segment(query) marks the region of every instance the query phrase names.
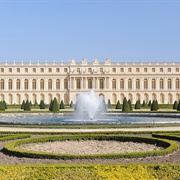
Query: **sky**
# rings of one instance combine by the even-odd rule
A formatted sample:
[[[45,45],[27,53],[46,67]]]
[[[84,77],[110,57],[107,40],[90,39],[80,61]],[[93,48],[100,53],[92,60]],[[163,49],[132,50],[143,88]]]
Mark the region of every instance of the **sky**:
[[[73,58],[79,63],[85,57],[89,62],[97,58],[101,63],[107,58],[114,62],[142,62],[140,61],[149,62],[165,62],[180,62],[180,0],[126,0],[48,0],[0,0],[0,63],[7,61],[10,62],[16,61],[33,62],[53,62],[67,62]]]

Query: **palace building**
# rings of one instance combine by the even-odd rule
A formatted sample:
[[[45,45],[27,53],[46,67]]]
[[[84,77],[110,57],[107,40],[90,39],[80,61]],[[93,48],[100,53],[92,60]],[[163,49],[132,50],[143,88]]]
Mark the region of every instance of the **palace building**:
[[[109,98],[111,102],[114,105],[119,99],[121,104],[124,97],[131,100],[133,104],[138,100],[143,101],[156,100],[157,98],[159,104],[171,104],[176,100],[180,100],[180,63],[169,62],[157,63],[144,62],[140,63],[112,63],[107,58],[102,64],[96,59],[89,64],[85,58],[79,64],[73,59],[66,63],[54,63],[50,64],[44,63],[22,63],[16,64],[17,63],[8,64],[10,63],[0,64],[0,101],[4,100],[9,104],[20,104],[24,100],[31,100],[33,104],[35,100],[39,103],[42,99],[47,105],[55,96],[60,103],[62,99],[66,105],[71,101],[76,102],[76,94],[87,92],[93,88],[97,95],[103,94],[106,104]]]

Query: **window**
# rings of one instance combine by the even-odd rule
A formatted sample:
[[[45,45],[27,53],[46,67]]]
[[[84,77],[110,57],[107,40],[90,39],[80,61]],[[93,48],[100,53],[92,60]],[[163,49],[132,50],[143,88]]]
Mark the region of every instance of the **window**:
[[[147,72],[147,68],[144,68],[144,72]]]
[[[28,79],[25,79],[24,84],[24,89],[27,90],[28,90]]]
[[[148,80],[146,79],[144,79],[144,89],[148,89]]]
[[[113,68],[112,71],[115,72],[116,72],[116,68]]]
[[[25,72],[27,73],[28,72],[28,68],[25,68]]]
[[[67,68],[64,68],[64,72],[67,72]]]
[[[64,79],[64,89],[68,89],[68,80],[66,79]]]
[[[152,89],[156,89],[156,80],[154,79],[152,79]]]
[[[112,82],[112,89],[116,89],[116,79],[113,79]]]
[[[36,73],[36,68],[33,68],[33,73]]]
[[[81,83],[80,79],[76,79],[76,89],[80,89],[81,87]]]
[[[168,79],[168,89],[171,89],[172,87],[172,83],[171,79]]]
[[[168,68],[168,72],[171,72],[171,68]]]
[[[12,73],[12,68],[9,68],[9,72]]]
[[[102,73],[103,72],[103,68],[100,68],[100,72]]]
[[[92,89],[92,79],[88,79],[88,89]]]
[[[140,69],[138,68],[136,68],[136,72],[140,72]]]
[[[164,81],[161,77],[160,82],[160,89],[164,89]]]
[[[4,68],[1,68],[1,73],[5,72],[4,71]]]
[[[179,68],[176,68],[176,72],[179,72]]]
[[[16,89],[19,90],[20,90],[20,79],[17,79],[16,84]]]
[[[138,79],[136,79],[136,89],[140,89],[140,80]]]
[[[132,79],[128,79],[128,89],[132,89]]]
[[[42,74],[44,72],[44,68],[42,68],[40,70]]]
[[[50,78],[48,81],[48,89],[51,90],[52,88],[52,80]]]
[[[3,90],[4,90],[4,80],[2,78],[0,81],[0,89]]]
[[[124,79],[120,79],[120,89],[124,89]]]
[[[17,68],[17,72],[20,73],[20,68]]]
[[[131,72],[133,70],[130,68],[128,68],[128,72]]]
[[[155,68],[152,68],[152,72],[155,72]]]
[[[163,68],[160,68],[160,72],[163,72]]]
[[[35,90],[36,90],[36,79],[33,79],[32,84],[32,89]]]
[[[120,68],[120,72],[124,72],[124,68]]]
[[[56,72],[60,72],[60,68],[56,68]]]
[[[12,90],[12,79],[9,79],[8,82],[8,89],[11,90]]]
[[[60,80],[58,79],[56,79],[56,89],[59,90],[60,88]]]
[[[44,90],[44,80],[42,78],[40,81],[40,89],[43,90]]]
[[[52,68],[48,68],[48,72],[52,73],[50,72],[52,72]]]
[[[90,68],[88,68],[88,72],[92,72],[92,69]]]
[[[176,79],[176,89],[180,89],[180,80],[178,79]]]
[[[100,79],[100,83],[99,85],[100,87],[98,88],[103,89],[104,89],[104,79]]]
[[[77,72],[80,73],[80,68],[77,68]]]

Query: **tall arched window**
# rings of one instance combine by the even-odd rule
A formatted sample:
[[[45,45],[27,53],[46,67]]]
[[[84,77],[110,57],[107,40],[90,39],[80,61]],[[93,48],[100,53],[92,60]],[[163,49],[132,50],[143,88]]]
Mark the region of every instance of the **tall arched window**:
[[[132,89],[132,79],[128,79],[128,89]]]
[[[48,79],[48,89],[51,90],[52,88],[52,79]]]
[[[180,81],[177,77],[176,82],[176,89],[180,89]]]
[[[161,77],[160,82],[160,89],[164,89],[164,81]]]
[[[99,85],[100,89],[104,89],[104,79],[100,79],[99,81],[100,81]]]
[[[144,79],[144,89],[148,89],[148,80],[146,79]]]
[[[88,89],[92,89],[92,79],[88,79]]]
[[[172,87],[172,81],[169,77],[168,82],[168,89],[171,89]]]
[[[16,84],[16,89],[19,90],[20,90],[20,79],[17,79]]]
[[[28,79],[25,79],[24,84],[24,89],[27,90],[28,90]]]
[[[81,87],[81,83],[80,79],[76,79],[76,89],[80,89]]]
[[[136,79],[136,89],[140,89],[140,80],[138,79]]]
[[[1,79],[0,82],[0,89],[3,90],[4,90],[4,79]]]
[[[66,79],[64,79],[64,89],[68,89],[68,80]]]
[[[40,89],[43,90],[44,90],[44,80],[42,78],[40,81]]]
[[[8,89],[11,90],[12,90],[12,79],[9,79],[8,82]]]
[[[59,90],[60,88],[60,79],[56,79],[56,89]]]
[[[120,79],[120,89],[124,89],[124,79]]]
[[[35,90],[36,90],[36,81],[37,80],[33,79],[32,84],[32,89]]]
[[[113,79],[112,82],[112,89],[116,89],[116,79]]]
[[[152,89],[156,89],[156,80],[154,79],[152,79]]]

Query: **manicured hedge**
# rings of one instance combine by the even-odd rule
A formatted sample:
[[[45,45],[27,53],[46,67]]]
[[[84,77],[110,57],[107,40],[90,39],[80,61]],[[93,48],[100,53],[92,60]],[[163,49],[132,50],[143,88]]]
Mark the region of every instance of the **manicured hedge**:
[[[17,140],[6,144],[3,149],[5,153],[18,156],[41,158],[62,159],[68,159],[85,158],[89,159],[94,158],[134,158],[150,156],[157,156],[167,154],[172,152],[178,149],[178,144],[172,141],[168,140],[153,138],[148,138],[133,136],[129,136],[99,135],[92,135],[88,134],[90,135],[84,135],[64,136],[53,136],[37,138],[30,138],[22,140]],[[112,154],[108,154],[88,155],[82,155],[66,154],[62,154],[43,152],[32,151],[15,148],[23,144],[33,143],[40,142],[62,141],[69,141],[67,140],[72,140],[76,141],[83,140],[105,140],[109,141],[114,140],[123,142],[128,141],[144,143],[155,144],[158,146],[164,147],[166,149],[147,152],[134,152],[130,153]]]
[[[180,133],[153,133],[152,136],[157,138],[161,138],[165,139],[174,140],[180,141]]]
[[[4,141],[13,140],[19,139],[30,138],[31,136],[31,134],[19,134],[21,135],[17,134],[4,134],[0,135],[0,141]]]

